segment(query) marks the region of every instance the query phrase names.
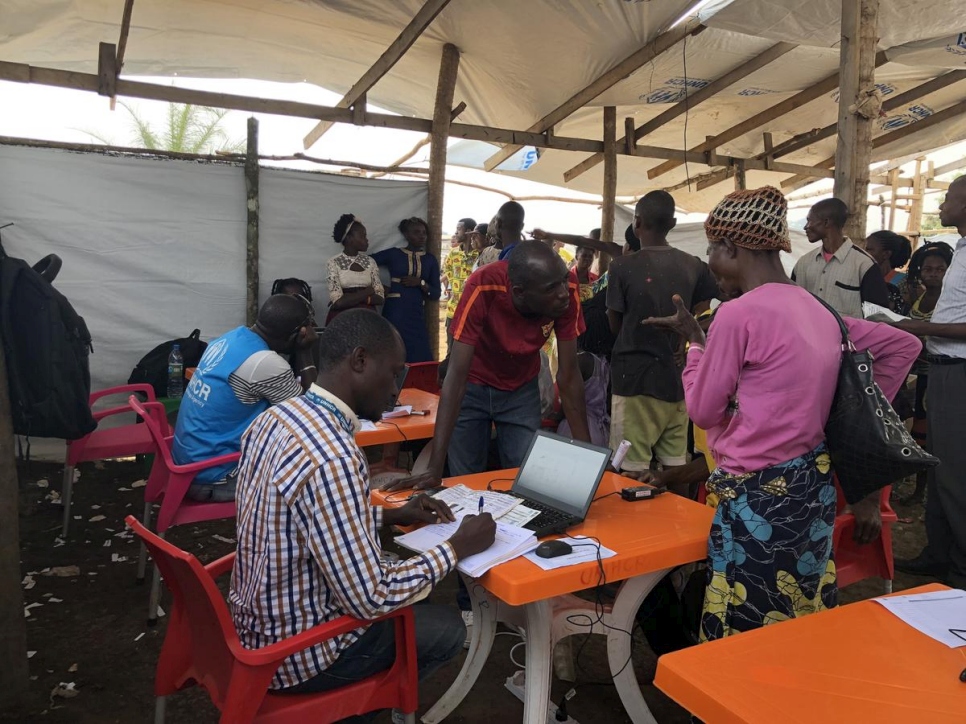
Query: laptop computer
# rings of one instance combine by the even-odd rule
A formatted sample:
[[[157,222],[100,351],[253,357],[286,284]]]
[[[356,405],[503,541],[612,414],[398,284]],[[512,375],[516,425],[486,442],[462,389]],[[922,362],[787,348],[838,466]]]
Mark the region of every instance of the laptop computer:
[[[611,450],[537,430],[509,493],[522,499],[526,505],[540,511],[539,515],[524,526],[540,537],[560,533],[584,520],[611,457]]]
[[[407,363],[403,368],[396,376],[396,385],[397,393],[392,398],[390,403],[387,407],[385,411],[391,413],[397,405],[399,396],[402,390],[409,372],[409,366]]]

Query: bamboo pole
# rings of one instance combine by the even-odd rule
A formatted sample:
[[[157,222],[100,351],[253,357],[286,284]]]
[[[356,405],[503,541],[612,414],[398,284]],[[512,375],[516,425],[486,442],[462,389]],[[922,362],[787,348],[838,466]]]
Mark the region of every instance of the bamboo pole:
[[[431,134],[427,211],[429,231],[427,252],[442,260],[442,222],[447,154],[447,147],[451,123],[451,113],[461,54],[455,45],[448,43],[443,48],[437,85]],[[439,359],[440,345],[439,333],[440,321],[440,305],[438,301],[427,301],[425,305],[425,321],[434,358]]]
[[[850,214],[845,230],[846,235],[860,246],[865,237],[872,144],[873,123],[879,108],[863,111],[863,105],[871,105],[875,92],[874,81],[876,62],[877,24],[879,0],[857,0],[842,3],[840,62],[840,85],[837,147],[834,162],[834,195],[848,206]]]
[[[246,240],[246,317],[248,325],[254,325],[258,312],[259,266],[259,170],[258,147],[258,120],[254,117],[249,117],[247,128],[247,150],[244,170],[246,189],[247,223]]]
[[[19,528],[18,481],[14,450],[14,438],[4,346],[0,344],[0,710],[16,707],[23,702],[28,686],[28,673],[23,593],[21,583]]]
[[[908,233],[918,235],[921,229],[921,220],[924,204],[924,200],[925,182],[929,174],[923,174],[922,165],[925,160],[924,156],[916,159],[915,173],[913,179],[914,183],[906,229]]]
[[[614,242],[614,231],[616,200],[617,174],[616,106],[606,106],[603,110],[604,172],[602,198],[601,241]],[[609,268],[610,260],[610,255],[601,251],[598,262],[598,269],[602,272]]]
[[[887,228],[890,230],[895,230],[895,219],[898,189],[899,173],[899,169],[890,170],[891,188],[891,197],[889,209],[888,224]]]

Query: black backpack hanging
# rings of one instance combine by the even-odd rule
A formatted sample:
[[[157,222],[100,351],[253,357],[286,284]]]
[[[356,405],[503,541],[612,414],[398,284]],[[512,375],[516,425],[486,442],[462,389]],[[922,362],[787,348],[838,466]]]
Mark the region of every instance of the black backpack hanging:
[[[32,268],[23,260],[8,256],[0,243],[0,326],[7,369],[14,434],[75,440],[93,431],[97,427],[89,408],[90,383],[89,354],[93,351],[90,334],[83,319],[64,296],[51,285],[60,267],[60,259],[54,255],[47,256]]]
[[[168,358],[175,344],[179,345],[183,360],[183,371],[197,366],[207,346],[206,342],[200,340],[200,330],[195,328],[188,337],[167,341],[157,346],[144,356],[133,370],[128,380],[128,384],[148,383],[153,386],[157,397],[167,397],[167,370]]]

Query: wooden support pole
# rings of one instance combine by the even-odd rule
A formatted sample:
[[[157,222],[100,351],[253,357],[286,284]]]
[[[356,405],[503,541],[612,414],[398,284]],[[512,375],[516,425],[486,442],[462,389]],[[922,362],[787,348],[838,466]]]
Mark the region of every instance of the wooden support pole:
[[[365,123],[365,118],[367,102],[367,95],[363,93],[351,107],[353,124],[359,126],[363,126]]]
[[[123,67],[132,16],[134,0],[125,0],[117,49],[115,67],[116,73],[115,77],[119,77]],[[110,108],[113,112],[116,106],[116,96],[112,96],[110,102]]]
[[[636,139],[634,138],[635,120],[633,117],[626,117],[624,122],[625,128],[624,145],[625,143],[625,154],[630,155],[636,155]]]
[[[845,230],[846,235],[860,246],[866,237],[866,229],[873,126],[876,114],[863,112],[862,108],[876,91],[874,84],[879,0],[855,0],[842,3],[840,61],[840,85],[837,148],[835,158],[834,195],[848,206],[850,214]]]
[[[774,147],[773,136],[771,132],[763,132],[764,158],[766,169],[770,170],[774,161],[773,152]]]
[[[895,219],[896,207],[898,199],[897,195],[898,191],[899,169],[894,169],[890,172],[891,186],[891,197],[889,207],[888,225],[884,228],[891,230],[895,230]],[[883,207],[883,214],[886,212]]]
[[[23,702],[28,688],[28,673],[26,639],[26,625],[21,578],[19,529],[18,480],[14,450],[14,438],[4,345],[0,345],[0,711],[14,708]]]
[[[99,44],[98,61],[98,94],[103,96],[116,97],[116,83],[117,79],[116,60],[116,46],[109,43],[102,42]]]
[[[614,233],[617,179],[617,169],[616,106],[606,106],[603,110],[604,172],[602,199],[601,241],[614,242]],[[598,264],[601,274],[609,268],[610,258],[608,254],[601,253]]]
[[[916,160],[915,174],[913,180],[914,185],[906,228],[906,232],[918,235],[921,229],[921,222],[924,204],[924,198],[925,184],[928,174],[923,173],[922,167],[925,157],[921,157]],[[890,229],[893,228],[890,224]]]
[[[382,77],[386,75],[411,47],[423,32],[447,5],[451,0],[427,0],[405,28],[386,50],[336,105],[337,108],[346,109],[350,108],[378,82]],[[303,140],[304,149],[308,150],[331,127],[332,123],[322,119]]]
[[[249,117],[247,128],[247,149],[244,169],[246,189],[247,219],[246,248],[246,324],[251,325],[255,323],[258,311],[259,271],[259,173],[258,150],[258,120],[254,117]]]
[[[735,190],[745,190],[747,186],[745,166],[743,161],[738,161],[735,166],[735,177],[734,175]]]
[[[427,249],[429,253],[441,260],[444,192],[447,155],[447,144],[450,131],[452,106],[460,61],[460,53],[455,45],[447,43],[443,48],[437,86],[431,135],[427,212],[429,231]],[[438,301],[427,301],[425,305],[425,319],[434,360],[440,358],[440,305]]]

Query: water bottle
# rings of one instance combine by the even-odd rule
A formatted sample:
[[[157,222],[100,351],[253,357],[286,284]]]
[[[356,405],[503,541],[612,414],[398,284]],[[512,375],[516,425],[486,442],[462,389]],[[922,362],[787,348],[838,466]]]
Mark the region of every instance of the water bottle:
[[[168,368],[167,397],[172,398],[181,398],[183,391],[183,358],[180,349],[180,345],[174,344],[168,359]]]

